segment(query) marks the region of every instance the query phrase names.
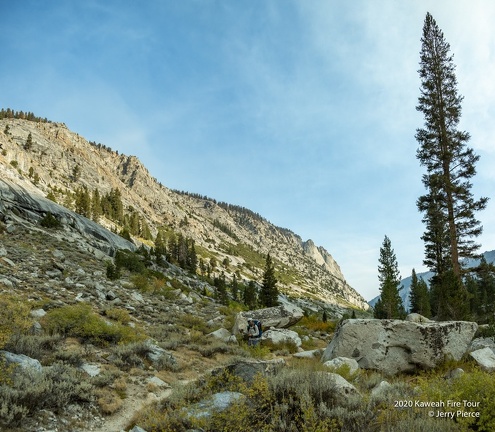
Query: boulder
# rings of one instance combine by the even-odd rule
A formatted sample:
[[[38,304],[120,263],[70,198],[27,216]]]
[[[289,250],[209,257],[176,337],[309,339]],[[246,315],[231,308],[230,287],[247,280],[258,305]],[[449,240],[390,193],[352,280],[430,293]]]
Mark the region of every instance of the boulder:
[[[322,355],[323,350],[321,349],[316,349],[314,350],[304,351],[293,354],[293,357],[300,358],[305,358],[310,359],[314,358],[319,357]]]
[[[341,376],[335,373],[330,373],[320,372],[322,375],[322,379],[326,378],[332,386],[333,393],[336,400],[340,405],[346,405],[349,403],[352,396],[359,397],[361,396],[358,390],[351,384]]]
[[[225,410],[233,404],[245,399],[245,396],[241,393],[237,392],[225,391],[226,392],[216,393],[210,397],[199,402],[187,408],[187,417],[197,419],[209,417],[215,412],[220,412]]]
[[[277,359],[273,360],[239,360],[232,364],[213,370],[211,375],[216,376],[226,373],[242,378],[245,382],[251,383],[254,379],[256,375],[260,374],[264,376],[272,376],[277,374],[285,364],[284,359]]]
[[[339,326],[333,339],[326,349],[321,359],[322,363],[337,357],[346,357],[355,359],[362,369],[374,369],[390,375],[402,372],[411,371],[417,368],[433,368],[447,357],[459,360],[466,352],[477,329],[477,323],[460,321],[419,323],[399,320],[359,319],[346,320]]]
[[[408,315],[407,315],[405,319],[407,321],[419,323],[433,322],[433,321],[417,313],[412,313]]]
[[[16,364],[20,367],[24,369],[30,369],[41,372],[42,366],[40,362],[36,359],[34,359],[22,354],[15,354],[10,352],[4,351],[0,351],[0,356],[3,356],[7,364]]]
[[[344,357],[337,357],[333,359],[325,362],[324,361],[324,366],[334,370],[338,369],[343,366],[347,366],[349,369],[349,373],[352,374],[356,373],[359,369],[359,366],[356,360]]]
[[[477,338],[472,341],[470,346],[469,348],[469,352],[475,351],[484,348],[490,348],[495,354],[495,343],[493,337],[489,337],[485,338]]]
[[[471,352],[470,354],[475,360],[482,369],[489,372],[495,372],[495,355],[492,350],[488,347]]]
[[[275,344],[279,344],[287,342],[292,343],[299,347],[303,344],[297,332],[291,330],[285,329],[271,329],[263,332],[262,336],[262,340],[266,340],[271,342]]]
[[[237,335],[240,328],[245,329],[247,325],[247,318],[251,317],[261,321],[265,332],[271,327],[280,328],[286,328],[295,324],[304,316],[304,312],[301,308],[286,303],[279,306],[268,308],[255,310],[247,312],[241,312],[237,314],[232,332],[233,334]]]
[[[383,380],[376,386],[371,390],[371,397],[374,398],[384,398],[387,393],[387,392],[391,391],[392,387],[392,385],[386,381],[384,380]]]
[[[210,337],[220,340],[226,343],[231,341],[231,332],[223,328],[221,328],[217,330],[208,334],[207,336]]]

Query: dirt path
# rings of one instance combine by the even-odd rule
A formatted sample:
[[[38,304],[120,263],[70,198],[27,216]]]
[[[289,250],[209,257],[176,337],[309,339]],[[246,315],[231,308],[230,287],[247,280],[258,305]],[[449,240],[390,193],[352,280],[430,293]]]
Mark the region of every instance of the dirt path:
[[[93,429],[92,432],[119,432],[124,431],[132,419],[134,415],[148,405],[154,402],[169,396],[172,392],[172,389],[168,388],[161,390],[156,393],[145,393],[142,386],[134,385],[129,385],[127,390],[128,396],[123,400],[123,404],[119,410],[114,414],[105,418],[105,422],[98,427]]]

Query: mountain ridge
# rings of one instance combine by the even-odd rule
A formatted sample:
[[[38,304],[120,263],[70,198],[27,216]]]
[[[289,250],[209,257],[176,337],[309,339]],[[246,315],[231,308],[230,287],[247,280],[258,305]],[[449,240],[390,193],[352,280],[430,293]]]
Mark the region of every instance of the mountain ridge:
[[[369,306],[363,297],[347,284],[339,266],[328,251],[311,240],[303,241],[300,236],[285,228],[277,227],[256,213],[235,205],[219,203],[212,199],[174,191],[161,184],[149,171],[136,156],[120,154],[103,145],[88,141],[62,123],[42,122],[5,118],[0,120],[0,142],[1,146],[0,167],[3,176],[33,192],[46,196],[51,192],[62,205],[70,207],[74,205],[71,199],[76,189],[82,187],[90,191],[98,189],[101,195],[109,193],[113,189],[120,191],[125,209],[131,208],[149,225],[153,238],[161,227],[189,237],[195,241],[205,259],[214,258],[219,262],[230,262],[223,270],[229,278],[237,269],[245,279],[259,280],[262,270],[259,263],[255,265],[249,259],[246,249],[262,255],[269,253],[275,258],[282,291],[291,295],[311,298],[324,303],[367,310]],[[103,227],[117,231],[120,227],[114,222],[103,217],[98,221]],[[134,242],[151,246],[152,242],[146,239],[134,237]]]

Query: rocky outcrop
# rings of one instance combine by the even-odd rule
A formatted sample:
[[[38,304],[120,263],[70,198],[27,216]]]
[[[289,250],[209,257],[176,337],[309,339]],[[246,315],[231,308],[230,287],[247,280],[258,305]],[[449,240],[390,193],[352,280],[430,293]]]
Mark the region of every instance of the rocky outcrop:
[[[237,335],[240,329],[245,329],[247,325],[247,319],[252,318],[261,321],[265,331],[272,327],[277,328],[287,328],[297,323],[304,315],[304,311],[296,306],[285,303],[279,306],[245,312],[241,312],[237,314],[232,332],[233,334]]]
[[[477,323],[460,321],[450,322],[435,322],[421,323],[397,320],[357,319],[345,320],[338,329],[333,339],[326,349],[322,357],[322,363],[337,357],[346,357],[355,359],[361,368],[378,370],[387,374],[391,375],[401,372],[411,371],[417,368],[433,368],[447,357],[451,357],[456,360],[460,360],[467,350],[477,329]]]
[[[26,221],[36,224],[49,213],[51,214],[61,223],[62,227],[70,227],[71,237],[75,231],[85,237],[85,241],[95,248],[100,250],[108,255],[114,255],[118,249],[124,249],[135,250],[135,245],[123,238],[107,230],[100,225],[50,200],[49,200],[7,180],[1,178],[0,183],[0,213],[4,219],[20,218]]]

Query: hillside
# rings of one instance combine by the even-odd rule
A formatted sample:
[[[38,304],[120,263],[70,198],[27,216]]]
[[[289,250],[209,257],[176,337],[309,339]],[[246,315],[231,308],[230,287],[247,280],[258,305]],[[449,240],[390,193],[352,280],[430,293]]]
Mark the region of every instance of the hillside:
[[[33,193],[54,198],[58,202],[71,209],[76,207],[75,192],[83,189],[92,194],[96,189],[101,197],[119,191],[125,212],[130,213],[149,231],[150,236],[133,235],[134,243],[152,246],[158,230],[173,235],[182,235],[194,241],[200,258],[206,263],[214,261],[225,265],[213,267],[213,276],[223,273],[229,281],[236,272],[245,281],[260,281],[265,256],[269,252],[274,259],[280,291],[290,296],[319,303],[367,310],[369,306],[363,297],[348,285],[337,263],[323,247],[316,246],[312,240],[303,241],[298,235],[289,230],[275,226],[261,216],[239,206],[217,202],[211,198],[170,190],[155,179],[136,157],[120,154],[103,145],[90,142],[67,128],[64,124],[4,118],[0,122],[0,166],[1,178],[7,179]],[[97,221],[104,227],[119,232],[124,228],[119,222],[102,216]]]

